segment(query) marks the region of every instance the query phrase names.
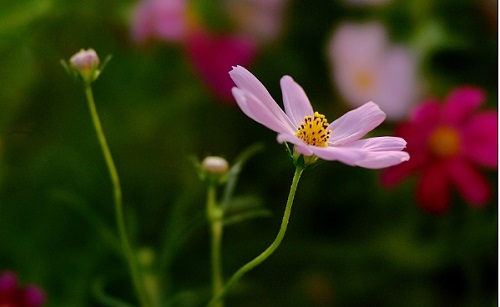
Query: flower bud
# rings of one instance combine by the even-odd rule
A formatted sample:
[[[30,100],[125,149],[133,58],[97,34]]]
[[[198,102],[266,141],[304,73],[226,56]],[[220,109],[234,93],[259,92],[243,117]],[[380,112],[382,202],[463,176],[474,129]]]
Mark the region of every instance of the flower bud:
[[[89,83],[93,81],[98,77],[99,73],[99,69],[100,61],[98,56],[95,51],[96,50],[91,49],[85,50],[82,49],[77,53],[70,58],[70,64],[73,69],[82,77],[84,81]]]
[[[229,167],[228,163],[224,158],[215,156],[207,156],[202,162],[202,168],[207,174],[214,175],[222,176],[223,175],[228,171]]]

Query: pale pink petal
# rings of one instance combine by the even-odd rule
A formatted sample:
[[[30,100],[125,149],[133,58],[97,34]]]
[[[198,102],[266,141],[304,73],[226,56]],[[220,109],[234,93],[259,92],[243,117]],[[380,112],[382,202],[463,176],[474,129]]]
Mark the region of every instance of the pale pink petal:
[[[448,170],[451,176],[453,183],[457,186],[460,193],[464,198],[468,202],[475,206],[481,207],[487,204],[491,197],[491,190],[490,186],[485,178],[463,159],[455,159],[448,164]]]
[[[417,82],[417,63],[415,58],[408,48],[402,47],[394,47],[387,50],[383,57],[379,60],[377,72],[380,84],[376,92],[376,96],[372,96],[369,100],[374,100],[386,114],[387,118],[394,121],[402,120],[408,113],[411,107],[416,100],[419,89]]]
[[[359,140],[353,142],[345,147],[364,149],[370,151],[399,151],[403,150],[406,146],[407,142],[403,138],[386,136],[387,137],[376,137]]]
[[[238,105],[245,114],[257,122],[276,132],[281,133],[293,133],[294,130],[291,127],[291,125],[283,112],[283,116],[275,116],[270,108],[269,104],[266,104],[256,98],[252,93],[244,91],[238,88],[234,87],[232,90],[232,92]]]
[[[384,168],[398,164],[409,159],[409,153],[401,151],[405,146],[406,143],[403,139],[394,137],[381,137],[355,141],[347,145],[323,148],[321,147],[311,147],[311,150],[319,157],[325,160],[338,160],[344,163],[355,166],[359,166],[367,168]]]
[[[157,35],[167,41],[181,42],[186,37],[188,25],[186,8],[187,2],[186,0],[171,0],[167,1],[163,0],[152,0],[155,4],[153,8],[154,14],[154,19]]]
[[[390,167],[401,163],[409,160],[410,158],[409,153],[402,151],[387,151],[385,152],[369,152],[366,157],[362,160],[357,162],[356,165],[362,167],[372,169],[378,169]]]
[[[313,116],[314,112],[309,100],[307,96],[301,86],[296,83],[290,76],[285,76],[280,80],[282,92],[285,112],[295,125],[297,128],[303,120],[306,115]]]
[[[299,138],[293,134],[291,133],[280,133],[277,137],[277,141],[280,143],[287,142],[295,145],[294,150],[306,156],[310,156],[314,154],[313,153],[310,148],[313,147],[306,144]]]
[[[185,8],[186,4],[186,0],[171,0],[167,1],[161,0],[144,0],[136,7],[132,17],[132,36],[135,41],[140,43],[154,37],[167,41],[180,42],[185,38],[187,25]]]
[[[362,106],[345,114],[330,124],[328,128],[333,131],[329,140],[329,146],[336,146],[350,143],[359,139],[379,125],[385,119],[385,115],[383,111],[382,112],[376,103],[368,102]]]
[[[140,43],[145,41],[154,35],[154,26],[151,20],[151,12],[152,0],[147,0],[139,3],[135,9],[132,16],[132,26],[131,31],[133,40]]]
[[[231,77],[239,89],[246,93],[251,94],[254,98],[247,102],[254,104],[253,108],[260,111],[253,114],[259,116],[260,113],[268,113],[282,126],[287,128],[277,130],[270,128],[273,130],[280,133],[284,132],[295,131],[297,128],[278,105],[261,82],[250,72],[241,66],[235,66],[229,73]]]
[[[396,185],[409,176],[413,173],[417,172],[423,168],[423,166],[427,164],[429,160],[429,156],[426,152],[422,152],[418,151],[420,152],[411,153],[411,159],[406,162],[389,168],[382,173],[380,178],[382,185],[389,187]]]
[[[430,165],[422,174],[417,184],[417,190],[416,197],[421,207],[430,212],[438,214],[446,212],[448,210],[450,203],[450,182],[446,172],[445,165],[443,164],[437,163],[433,165]]]
[[[318,147],[310,146],[310,148],[314,153],[315,155],[324,160],[333,161],[339,161],[345,164],[352,166],[356,166],[358,161],[364,160],[367,156],[368,152],[362,150],[349,148],[350,147]]]
[[[496,112],[492,111],[487,111],[474,116],[471,120],[466,123],[462,129],[463,146],[462,151],[465,156],[472,160],[476,164],[492,168],[498,168],[498,116]]]
[[[385,48],[387,43],[387,36],[385,28],[379,23],[372,22],[363,24],[353,23],[345,23],[339,26],[333,34],[328,46],[329,56],[334,65],[345,65],[357,61],[362,61],[371,62],[379,56]]]
[[[459,125],[477,109],[483,102],[485,98],[485,94],[481,89],[472,87],[466,87],[457,89],[450,93],[445,102],[442,110],[443,122],[447,124],[454,125]]]

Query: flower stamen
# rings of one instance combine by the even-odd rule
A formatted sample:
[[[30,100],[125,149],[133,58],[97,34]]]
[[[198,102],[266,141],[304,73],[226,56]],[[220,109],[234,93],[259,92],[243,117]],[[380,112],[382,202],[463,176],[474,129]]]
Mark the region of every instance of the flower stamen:
[[[306,143],[306,144],[321,147],[328,147],[328,140],[332,131],[327,129],[329,124],[324,115],[315,111],[314,116],[305,116],[303,121],[298,128],[296,135],[298,137]]]

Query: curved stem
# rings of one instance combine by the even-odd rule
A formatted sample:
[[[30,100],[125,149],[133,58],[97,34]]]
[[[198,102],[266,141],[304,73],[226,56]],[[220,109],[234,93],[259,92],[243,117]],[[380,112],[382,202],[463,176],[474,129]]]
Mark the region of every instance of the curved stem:
[[[290,216],[294,198],[300,177],[304,169],[298,166],[295,171],[290,190],[284,213],[280,229],[275,239],[268,248],[255,258],[240,268],[229,280],[225,286],[222,290],[218,295],[213,297],[211,301],[208,303],[208,307],[216,307],[217,302],[221,299],[234,284],[246,273],[261,263],[265,260],[277,249],[281,242],[286,232],[287,227]]]
[[[124,216],[122,200],[122,193],[118,174],[110,151],[108,146],[96,108],[93,96],[92,89],[90,84],[85,84],[85,92],[92,120],[109,173],[113,189],[113,196],[116,219],[123,252],[126,258],[137,297],[142,307],[151,306],[148,302],[145,290],[143,285],[139,268],[131,245],[127,235],[124,219]]]
[[[222,220],[223,216],[222,209],[217,205],[216,198],[216,186],[213,182],[208,184],[207,199],[207,217],[209,222],[211,233],[211,255],[212,277],[212,295],[216,296],[221,292],[223,287],[221,253],[221,249],[223,229],[223,224]],[[223,301],[221,300],[214,306],[219,307],[223,307]]]

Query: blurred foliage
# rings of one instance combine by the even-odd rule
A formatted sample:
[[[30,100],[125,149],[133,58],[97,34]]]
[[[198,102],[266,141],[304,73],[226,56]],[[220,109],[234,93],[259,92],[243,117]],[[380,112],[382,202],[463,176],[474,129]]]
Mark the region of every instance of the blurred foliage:
[[[165,246],[172,248],[159,275],[165,281],[165,294],[173,297],[173,306],[195,306],[208,296],[210,273],[207,230],[203,220],[205,191],[187,156],[221,155],[231,160],[251,144],[262,141],[265,150],[249,160],[241,172],[235,192],[242,202],[259,199],[273,215],[227,226],[224,239],[223,254],[226,277],[269,245],[277,232],[293,171],[284,147],[275,143],[275,134],[250,120],[234,105],[222,104],[207,91],[178,46],[159,42],[139,47],[130,42],[130,13],[136,1],[98,0],[67,1],[59,0],[1,1],[0,7],[0,270],[13,269],[24,282],[38,283],[48,294],[48,306],[101,306],[96,298],[102,291],[133,303],[125,265],[116,244],[111,188],[80,85],[67,76],[59,63],[82,48],[94,48],[103,58],[110,53],[113,57],[94,87],[96,102],[122,182],[127,220],[136,247],[150,247],[158,253]],[[407,182],[396,190],[386,191],[378,183],[378,172],[334,163],[325,163],[305,173],[300,183],[287,236],[273,257],[246,276],[228,297],[227,306],[480,306],[497,305],[497,195],[485,209],[472,209],[456,196],[451,210],[446,216],[432,216],[422,212],[413,200],[413,182]],[[317,109],[333,118],[348,110],[331,84],[324,47],[334,26],[346,20],[381,20],[397,42],[412,44],[422,52],[421,76],[426,82],[427,95],[442,97],[453,87],[465,84],[481,85],[488,94],[489,108],[497,107],[497,39],[496,14],[483,10],[479,0],[395,1],[380,7],[350,7],[338,1],[290,1],[284,19],[284,32],[273,44],[265,46],[251,70],[267,87],[275,98],[280,101],[279,78],[287,73],[300,83]],[[228,20],[217,22],[217,2],[196,1],[211,26],[226,27]],[[376,134],[390,134],[391,125],[379,127]],[[492,185],[497,187],[497,175],[490,173]]]

